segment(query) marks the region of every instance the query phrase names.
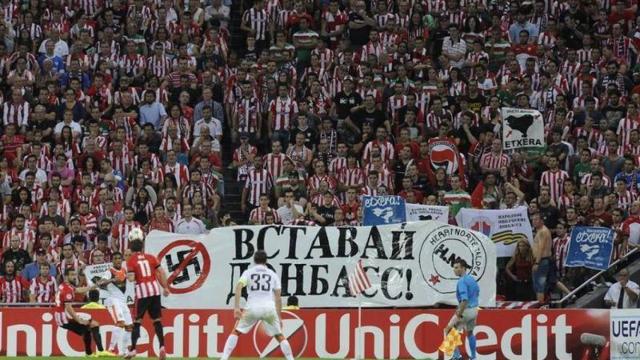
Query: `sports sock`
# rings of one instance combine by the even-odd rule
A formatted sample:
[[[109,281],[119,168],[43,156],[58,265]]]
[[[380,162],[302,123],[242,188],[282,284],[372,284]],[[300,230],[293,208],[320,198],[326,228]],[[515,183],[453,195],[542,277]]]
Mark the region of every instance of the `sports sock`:
[[[122,329],[122,334],[118,345],[120,354],[126,354],[128,351],[128,347],[131,343],[131,332],[126,330]]]
[[[91,329],[91,334],[93,335],[93,339],[96,345],[97,350],[101,352],[105,350],[104,349],[102,343],[102,339],[99,331],[99,327],[97,326],[92,328]]]
[[[108,350],[111,351],[115,350],[118,345],[121,341],[121,339],[123,335],[124,330],[120,327],[116,327],[112,332],[112,335],[109,343]]]
[[[163,327],[161,321],[154,321],[154,327],[157,338],[158,336],[159,346],[162,347],[164,346],[164,340]]]
[[[86,355],[90,355],[92,354],[91,343],[91,333],[87,330],[83,335],[83,342],[85,347],[85,351]]]
[[[287,360],[294,360],[294,357],[292,353],[291,347],[288,341],[286,339],[280,342],[280,344],[281,351],[282,351],[284,355]]]
[[[228,360],[230,356],[237,344],[238,338],[239,337],[235,334],[230,334],[225,344],[224,349],[223,356],[222,354],[221,360]]]
[[[140,335],[140,330],[141,324],[136,322],[134,325],[131,338],[131,349],[134,350],[135,350],[138,339]]]
[[[475,335],[469,334],[467,337],[468,342],[470,350],[470,354],[469,354],[471,359],[475,359],[476,357],[476,339]]]

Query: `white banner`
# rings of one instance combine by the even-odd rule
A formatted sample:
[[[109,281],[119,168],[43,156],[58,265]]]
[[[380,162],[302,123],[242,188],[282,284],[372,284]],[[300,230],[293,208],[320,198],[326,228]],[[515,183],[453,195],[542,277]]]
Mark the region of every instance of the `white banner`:
[[[639,342],[640,336],[640,309],[612,309],[610,313],[610,360],[637,360],[640,356],[639,352],[640,348]]]
[[[512,150],[526,148],[542,148],[545,146],[544,131],[544,123],[542,115],[539,111],[535,110],[503,107],[501,111],[503,122],[502,131],[503,129],[503,150]]]
[[[449,215],[449,206],[443,206],[427,205],[406,203],[405,207],[406,209],[406,221],[409,222],[414,221],[429,220],[433,220],[445,223],[448,223]]]
[[[456,217],[457,224],[462,227],[477,231],[491,238],[495,244],[498,257],[510,257],[514,254],[517,242],[522,238],[532,243],[533,239],[532,230],[526,206],[513,209],[496,210],[474,209],[464,208],[459,211]]]
[[[429,306],[439,303],[453,305],[457,304],[455,291],[457,280],[452,267],[455,260],[462,257],[472,268],[468,271],[479,283],[481,291],[480,306],[494,306],[496,290],[496,258],[495,245],[485,236],[476,232],[434,221],[423,221],[404,224],[364,227],[243,226],[216,228],[207,235],[190,236],[154,231],[146,237],[146,251],[157,255],[160,262],[169,274],[172,295],[163,299],[163,304],[169,308],[228,308],[232,302],[234,288],[241,273],[252,264],[252,257],[257,249],[264,249],[269,256],[269,263],[281,277],[283,296],[297,295],[302,307],[357,307],[360,301],[364,307],[413,306]],[[355,267],[358,260],[362,260],[366,272],[373,286],[359,300],[349,292],[348,276]]]

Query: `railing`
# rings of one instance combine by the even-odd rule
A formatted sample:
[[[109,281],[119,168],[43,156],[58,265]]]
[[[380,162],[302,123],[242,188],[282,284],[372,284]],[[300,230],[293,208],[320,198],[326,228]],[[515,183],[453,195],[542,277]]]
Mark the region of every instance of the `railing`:
[[[638,248],[635,248],[629,252],[619,259],[610,264],[606,270],[602,270],[594,275],[561,299],[551,302],[552,307],[562,307],[562,305],[573,297],[577,293],[599,277],[613,268],[616,267],[632,255],[638,252]]]

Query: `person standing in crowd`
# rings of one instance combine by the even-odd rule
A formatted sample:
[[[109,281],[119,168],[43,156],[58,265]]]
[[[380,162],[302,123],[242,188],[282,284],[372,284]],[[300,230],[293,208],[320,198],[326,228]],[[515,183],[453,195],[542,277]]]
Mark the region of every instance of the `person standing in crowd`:
[[[535,231],[533,246],[534,263],[532,268],[533,274],[533,286],[538,302],[544,303],[547,291],[550,285],[549,281],[554,265],[552,262],[552,238],[551,233],[544,223],[539,213],[534,213],[531,218],[532,224]]]
[[[636,308],[638,305],[638,300],[640,293],[640,286],[635,282],[629,279],[630,275],[628,268],[623,268],[616,276],[617,282],[611,285],[605,295],[604,299],[605,305],[611,308],[623,309]]]

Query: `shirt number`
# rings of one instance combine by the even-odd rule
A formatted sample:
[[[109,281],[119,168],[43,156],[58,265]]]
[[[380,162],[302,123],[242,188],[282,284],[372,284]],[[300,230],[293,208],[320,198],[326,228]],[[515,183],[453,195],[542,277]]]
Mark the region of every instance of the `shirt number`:
[[[271,291],[271,276],[268,274],[253,274],[251,277],[252,285],[250,288],[251,291]]]
[[[151,276],[151,269],[148,260],[143,260],[138,262],[138,266],[140,270],[142,277],[147,277]]]

